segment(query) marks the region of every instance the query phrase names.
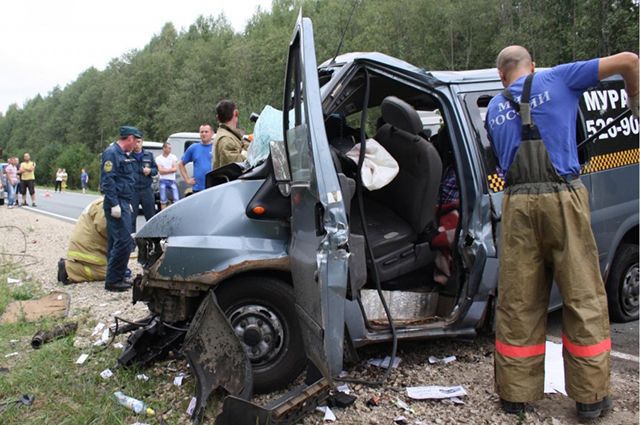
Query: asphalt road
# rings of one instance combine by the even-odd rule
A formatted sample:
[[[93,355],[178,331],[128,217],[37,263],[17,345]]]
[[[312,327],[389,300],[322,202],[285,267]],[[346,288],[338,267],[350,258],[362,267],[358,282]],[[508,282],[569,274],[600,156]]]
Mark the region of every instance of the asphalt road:
[[[85,207],[98,196],[71,192],[60,193],[48,192],[40,189],[37,200],[38,208],[25,207],[30,210],[54,216],[60,219],[74,222]],[[611,323],[612,346],[614,361],[624,361],[627,366],[638,370],[639,340],[639,330],[638,321],[627,323]],[[558,342],[561,338],[561,311],[557,311],[550,314],[548,320],[548,335]],[[137,229],[142,227],[145,221],[143,216],[138,216]]]
[[[48,190],[38,190],[37,195],[37,207],[26,206],[26,208],[33,211],[49,215],[66,221],[75,222],[86,206],[98,197],[98,195],[85,194],[74,192],[55,192]],[[139,230],[144,224],[145,220],[143,216],[138,216],[137,227]]]

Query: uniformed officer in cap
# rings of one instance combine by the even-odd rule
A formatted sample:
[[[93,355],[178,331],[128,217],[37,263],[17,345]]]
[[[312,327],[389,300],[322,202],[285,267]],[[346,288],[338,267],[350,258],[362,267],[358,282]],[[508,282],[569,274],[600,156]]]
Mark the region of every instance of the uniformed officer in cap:
[[[138,139],[142,139],[143,134],[139,129],[129,126],[121,126],[119,132],[119,140],[110,145],[102,154],[100,182],[100,190],[105,196],[103,207],[107,221],[108,245],[107,253],[108,259],[105,283],[105,290],[110,291],[124,291],[130,288],[131,284],[125,278],[129,257],[134,245],[130,234],[131,228],[132,213],[130,204],[134,189],[135,180],[133,159],[126,154],[133,150]]]

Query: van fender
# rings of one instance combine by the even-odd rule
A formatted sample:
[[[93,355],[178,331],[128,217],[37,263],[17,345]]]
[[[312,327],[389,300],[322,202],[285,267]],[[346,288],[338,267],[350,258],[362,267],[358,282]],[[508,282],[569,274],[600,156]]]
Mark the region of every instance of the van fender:
[[[182,353],[186,358],[196,379],[196,404],[192,418],[193,423],[200,423],[204,417],[207,401],[211,393],[218,388],[223,388],[227,393],[245,400],[251,399],[253,385],[251,364],[229,321],[218,304],[213,291],[209,291],[197,311],[191,323],[183,344]]]
[[[634,227],[638,228],[639,224],[638,215],[631,215],[624,220],[618,228],[615,233],[610,247],[608,247],[608,251],[604,262],[601,263],[601,269],[604,283],[606,283],[610,269],[618,249],[626,234],[631,231]],[[637,237],[635,241],[637,244]]]

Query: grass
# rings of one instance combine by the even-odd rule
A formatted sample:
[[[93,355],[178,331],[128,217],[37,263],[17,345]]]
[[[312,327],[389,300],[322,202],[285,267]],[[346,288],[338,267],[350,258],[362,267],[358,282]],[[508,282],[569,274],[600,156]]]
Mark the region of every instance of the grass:
[[[31,323],[23,321],[12,324],[0,324],[0,403],[17,399],[24,393],[35,397],[31,407],[14,405],[0,412],[0,423],[8,425],[19,424],[129,424],[136,422],[159,423],[159,415],[168,424],[191,423],[185,412],[189,401],[194,391],[194,378],[188,377],[180,388],[171,384],[178,371],[187,371],[184,361],[159,364],[146,370],[115,368],[120,350],[112,346],[102,349],[104,347],[77,348],[74,344],[76,336],[72,335],[47,343],[37,350],[31,349],[30,340],[38,330],[49,328],[56,324],[78,319],[80,328],[86,335],[96,323],[89,316],[62,320],[47,319]],[[8,285],[7,276],[24,278],[25,274],[12,265],[0,265],[0,314],[12,301],[36,298],[42,294],[37,283],[26,281],[20,286]],[[137,416],[131,411],[117,404],[113,393],[118,390],[144,401],[156,410],[156,417]],[[109,367],[114,375],[106,381],[98,374]],[[74,363],[83,352],[90,355],[85,364],[79,365]],[[147,382],[135,379],[137,373],[144,373],[151,378]],[[18,356],[4,356],[18,351]]]

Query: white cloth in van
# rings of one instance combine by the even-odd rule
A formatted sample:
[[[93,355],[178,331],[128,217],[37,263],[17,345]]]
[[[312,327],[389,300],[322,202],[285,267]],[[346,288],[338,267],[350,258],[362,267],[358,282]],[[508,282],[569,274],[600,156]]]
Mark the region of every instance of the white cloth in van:
[[[399,166],[397,162],[381,144],[372,138],[366,140],[366,148],[364,160],[361,172],[362,184],[369,190],[377,190],[387,185],[395,178],[399,171]],[[345,155],[357,164],[359,159],[360,149],[360,144],[358,143],[350,150]]]

